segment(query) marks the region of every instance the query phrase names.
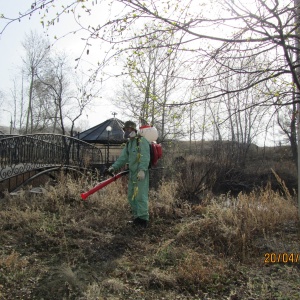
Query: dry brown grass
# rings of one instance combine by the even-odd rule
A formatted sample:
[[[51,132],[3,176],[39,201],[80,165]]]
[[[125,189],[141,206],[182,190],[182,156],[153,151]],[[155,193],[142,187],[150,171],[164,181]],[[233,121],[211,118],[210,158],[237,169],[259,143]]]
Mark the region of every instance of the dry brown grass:
[[[144,230],[132,228],[127,222],[131,217],[125,189],[121,181],[117,181],[91,196],[85,201],[80,200],[80,193],[95,185],[97,181],[88,181],[84,178],[74,181],[69,177],[62,176],[56,186],[45,186],[46,192],[40,195],[35,195],[26,190],[15,196],[6,195],[0,202],[0,299],[10,300],[15,299],[74,299],[85,300],[108,299],[206,299],[261,299],[266,293],[265,282],[270,275],[262,264],[263,254],[257,246],[258,240],[264,244],[271,238],[275,237],[283,243],[290,243],[288,239],[294,236],[294,232],[284,232],[287,223],[296,225],[297,220],[297,210],[292,198],[288,199],[278,192],[271,191],[270,186],[247,194],[240,194],[236,198],[229,195],[218,196],[208,195],[201,205],[193,205],[177,197],[178,185],[176,181],[163,182],[156,191],[151,191],[149,196],[150,202],[151,226]],[[280,278],[274,277],[274,281],[281,279],[283,274],[292,281],[284,289],[267,286],[269,294],[280,295],[278,290],[292,299],[297,299],[287,288],[300,282],[298,277],[288,269],[281,268]],[[254,268],[261,267],[262,271],[259,279],[254,279],[255,273],[251,268],[251,262]],[[294,244],[294,251],[300,251],[299,247]],[[300,275],[295,267],[293,271]],[[278,296],[273,299],[285,299]]]
[[[243,260],[253,256],[253,241],[258,237],[273,233],[280,230],[280,226],[289,222],[297,223],[297,210],[294,202],[290,199],[285,199],[277,192],[272,191],[268,185],[266,188],[253,192],[248,195],[242,193],[236,198],[229,195],[214,199],[204,209],[201,205],[198,210],[204,214],[202,218],[183,225],[177,236],[178,241],[182,243],[191,242],[197,246],[201,246],[223,255],[240,257]],[[193,209],[197,212],[197,208]]]

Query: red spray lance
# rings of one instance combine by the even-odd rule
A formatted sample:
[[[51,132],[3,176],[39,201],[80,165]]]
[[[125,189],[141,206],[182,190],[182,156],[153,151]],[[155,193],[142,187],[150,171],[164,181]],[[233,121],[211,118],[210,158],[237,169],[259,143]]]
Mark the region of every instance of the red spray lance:
[[[87,197],[93,194],[97,191],[103,188],[109,184],[115,181],[121,177],[129,173],[129,170],[125,170],[117,174],[112,177],[101,182],[90,190],[86,192],[81,194],[81,198],[84,200],[86,200]]]
[[[110,175],[114,176],[101,182],[90,190],[86,192],[81,194],[81,198],[84,200],[86,200],[87,197],[93,194],[97,191],[103,188],[109,184],[115,181],[121,177],[129,173],[129,169],[124,171],[123,171],[115,175],[111,174]],[[150,169],[153,170],[165,169],[162,167],[158,168]]]

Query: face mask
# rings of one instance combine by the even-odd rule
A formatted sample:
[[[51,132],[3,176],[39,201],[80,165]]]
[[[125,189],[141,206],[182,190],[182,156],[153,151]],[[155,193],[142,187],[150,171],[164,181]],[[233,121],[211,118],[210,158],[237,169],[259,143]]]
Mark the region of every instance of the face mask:
[[[129,137],[132,138],[136,136],[136,132],[135,131],[131,131],[133,132],[130,132]]]
[[[136,136],[136,132],[134,131],[128,132],[130,131],[125,131],[124,134],[124,138],[127,139],[132,138]]]

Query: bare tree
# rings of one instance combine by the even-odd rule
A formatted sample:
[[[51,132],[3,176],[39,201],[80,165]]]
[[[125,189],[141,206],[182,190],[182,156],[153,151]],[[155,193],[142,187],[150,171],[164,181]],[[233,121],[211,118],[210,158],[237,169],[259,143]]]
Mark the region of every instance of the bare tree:
[[[261,0],[253,1],[252,5],[247,5],[241,0],[231,1],[227,0],[213,1],[209,3],[198,1],[183,1],[175,0],[171,3],[154,0],[112,0],[102,1],[98,3],[85,1],[85,5],[70,0],[69,5],[59,8],[54,19],[47,20],[47,14],[42,17],[42,24],[50,26],[56,20],[63,17],[64,13],[73,13],[80,28],[73,30],[86,32],[87,36],[86,42],[87,46],[95,39],[107,41],[120,47],[114,47],[117,53],[127,50],[126,46],[131,46],[128,42],[142,37],[146,38],[154,35],[158,46],[170,48],[169,39],[165,40],[165,34],[183,36],[185,37],[180,42],[180,51],[194,53],[194,57],[199,61],[202,56],[208,67],[210,62],[217,62],[226,66],[227,58],[235,58],[231,55],[236,49],[236,45],[247,45],[243,51],[245,58],[249,51],[257,50],[256,56],[260,56],[267,52],[277,51],[276,70],[273,64],[267,68],[260,69],[263,65],[258,65],[256,69],[252,67],[255,76],[265,74],[263,80],[269,80],[275,76],[280,76],[288,71],[295,79],[295,85],[300,86],[294,68],[295,61],[291,56],[296,51],[294,44],[296,26],[294,19],[296,13],[294,1],[265,1]],[[101,4],[107,8],[107,4],[119,4],[118,7],[112,7],[111,14],[115,10],[114,14],[108,16],[95,26],[84,21],[83,14],[90,15],[92,11],[97,9],[101,10]],[[37,11],[45,10],[51,5],[51,1],[41,0],[38,5],[35,1],[28,10],[15,18],[3,17],[8,22],[1,31],[5,30],[8,24]],[[143,22],[146,18],[148,23],[152,22],[151,28],[143,26]],[[240,71],[251,73],[249,66],[244,66]],[[207,17],[207,9],[213,9],[213,13]],[[141,31],[132,31],[133,25]],[[172,46],[178,46],[177,40]],[[145,47],[142,43],[138,49]]]
[[[39,35],[36,33],[31,31],[29,35],[26,35],[25,39],[22,45],[25,51],[25,57],[23,58],[24,68],[29,79],[28,105],[27,111],[27,115],[25,132],[28,133],[33,131],[34,125],[33,105],[34,99],[34,83],[40,68],[47,58],[50,50],[49,43],[45,40],[43,36]]]
[[[58,127],[63,135],[67,135],[66,125],[65,123],[67,119],[71,122],[71,135],[73,132],[74,124],[77,119],[82,115],[83,111],[99,93],[99,90],[95,88],[95,84],[92,80],[83,78],[75,74],[71,68],[69,61],[65,53],[58,53],[49,58],[47,64],[43,67],[44,71],[38,77],[37,85],[40,95],[40,107],[42,108],[43,120],[50,120],[52,125],[52,131],[55,133]],[[51,123],[47,123],[48,127]]]
[[[184,69],[183,62],[178,53],[177,49],[162,49],[157,46],[155,41],[155,37],[150,37],[147,42],[142,40],[137,43],[149,46],[139,50],[134,50],[127,58],[125,65],[125,69],[129,75],[129,80],[132,82],[127,89],[128,84],[122,86],[123,92],[120,97],[120,102],[117,97],[113,103],[125,106],[136,118],[145,120],[159,128],[161,140],[164,140],[170,133],[174,134],[174,126],[178,127],[178,119],[175,115],[182,115],[185,110],[178,108],[171,109],[167,106],[173,102],[175,97],[185,97],[186,88],[180,93],[180,86],[183,80],[176,76],[180,74],[184,77]],[[135,49],[139,46],[135,45],[131,48]],[[175,119],[177,124],[173,124]],[[176,135],[179,133],[177,128]]]
[[[86,44],[81,57],[92,47],[94,41],[102,41],[111,45],[104,59],[100,62],[95,74],[114,58],[118,58],[120,54],[132,49],[138,52],[151,48],[154,43],[157,48],[174,49],[188,55],[194,63],[190,65],[191,69],[190,75],[184,78],[186,82],[194,82],[210,93],[200,93],[193,99],[178,99],[166,105],[174,107],[174,105],[183,106],[208,100],[216,100],[229,95],[235,95],[248,89],[254,89],[263,83],[268,90],[262,100],[258,100],[256,105],[284,106],[298,102],[298,97],[293,98],[289,86],[282,90],[274,90],[270,88],[275,80],[285,80],[288,76],[293,79],[297,92],[300,88],[300,83],[296,70],[298,63],[295,55],[299,47],[294,43],[298,38],[297,31],[300,23],[294,21],[297,14],[297,8],[293,0],[283,1],[259,0],[253,1],[251,5],[246,4],[241,0],[216,0],[208,3],[194,0],[165,2],[157,0],[107,0],[96,3],[87,1],[82,6],[80,2],[70,1],[69,5],[58,9],[57,16],[53,19],[47,20],[47,14],[41,18],[44,26],[54,24],[56,19],[63,18],[64,13],[72,11],[78,27],[74,32],[82,31]],[[225,89],[219,87],[213,70],[217,67],[223,72],[248,76],[238,88],[229,84]],[[86,22],[84,16],[102,8],[109,9],[107,4],[112,4],[110,13],[97,24]],[[14,18],[3,17],[8,23],[40,10],[46,10],[50,2],[43,0],[37,6],[35,2],[28,11]],[[237,64],[242,59],[255,56],[255,63]],[[131,41],[145,41],[134,45]],[[169,37],[176,37],[173,41]],[[151,23],[150,27],[144,25]],[[201,71],[196,74],[196,69]],[[211,8],[211,14],[207,13]]]

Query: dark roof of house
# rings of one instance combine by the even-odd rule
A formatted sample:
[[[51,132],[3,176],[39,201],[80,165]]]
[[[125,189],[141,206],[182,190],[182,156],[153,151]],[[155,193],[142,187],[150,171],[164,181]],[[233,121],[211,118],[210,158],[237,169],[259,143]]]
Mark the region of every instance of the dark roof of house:
[[[123,131],[122,129],[124,125],[124,122],[116,118],[112,118],[107,120],[102,123],[95,126],[83,132],[79,133],[78,137],[79,139],[89,143],[94,143],[107,144],[109,139],[109,143],[114,144],[120,144],[126,141],[123,137]],[[108,133],[109,132],[105,129],[109,126],[110,126],[112,130]]]

